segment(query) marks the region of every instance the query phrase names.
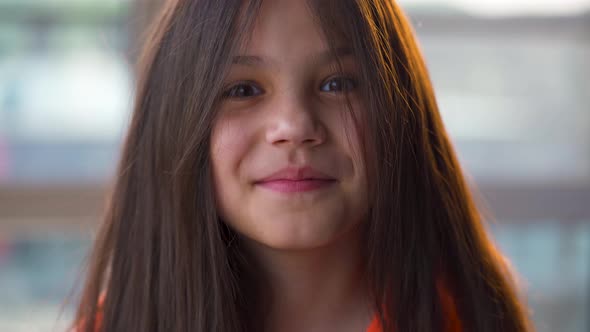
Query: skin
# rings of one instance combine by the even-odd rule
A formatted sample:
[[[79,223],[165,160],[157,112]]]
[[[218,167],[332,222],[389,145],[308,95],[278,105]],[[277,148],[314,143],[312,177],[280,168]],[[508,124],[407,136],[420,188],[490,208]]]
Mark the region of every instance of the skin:
[[[268,331],[364,331],[372,317],[363,280],[363,262],[360,256],[360,227],[368,212],[368,188],[358,129],[346,107],[344,91],[348,91],[353,111],[358,115],[364,111],[361,100],[357,95],[356,64],[352,55],[342,54],[343,75],[338,74],[335,59],[326,56],[328,47],[304,1],[274,0],[264,3],[249,41],[242,48],[225,81],[227,89],[212,130],[211,155],[217,205],[221,219],[243,237],[246,247],[259,262],[267,280],[272,306],[265,323]],[[317,190],[292,193],[281,193],[259,186],[256,182],[287,166],[310,166],[334,178],[334,183]]]

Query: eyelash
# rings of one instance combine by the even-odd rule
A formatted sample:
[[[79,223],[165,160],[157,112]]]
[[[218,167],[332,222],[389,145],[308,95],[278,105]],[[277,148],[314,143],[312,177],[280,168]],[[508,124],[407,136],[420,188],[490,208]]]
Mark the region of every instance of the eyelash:
[[[335,93],[346,92],[356,89],[357,85],[358,85],[357,81],[354,77],[346,76],[334,76],[323,82],[320,86],[320,90],[323,92],[334,93],[334,91],[325,91],[324,92],[323,87],[330,83],[337,82],[338,82],[342,83],[344,80],[345,84],[349,85],[341,90],[339,90]]]
[[[241,99],[252,98],[252,96],[244,97],[240,96],[236,96],[236,90],[240,88],[248,87],[253,88],[256,90],[260,91],[260,94],[264,92],[257,84],[251,81],[244,81],[236,83],[223,92],[222,97],[225,99],[232,98]]]
[[[225,99],[233,98],[234,99],[245,99],[252,98],[264,93],[264,90],[255,83],[251,81],[243,81],[237,83],[233,85],[223,92],[222,96],[224,100]],[[358,84],[357,81],[354,77],[346,76],[335,76],[323,81],[320,85],[320,91],[328,93],[337,94],[350,91],[356,88]],[[344,80],[344,84],[349,84],[344,88],[339,88],[342,90],[332,91],[325,91],[323,88],[328,84],[332,84],[336,82],[341,84]],[[237,96],[239,88],[243,89],[245,88],[255,90],[258,94],[254,96]]]

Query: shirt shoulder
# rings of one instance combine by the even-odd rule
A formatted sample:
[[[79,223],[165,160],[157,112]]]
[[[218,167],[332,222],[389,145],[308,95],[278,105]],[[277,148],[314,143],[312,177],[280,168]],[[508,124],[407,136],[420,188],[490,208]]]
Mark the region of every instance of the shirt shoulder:
[[[440,297],[443,311],[443,315],[446,317],[445,322],[446,322],[443,331],[448,332],[462,332],[463,330],[460,318],[459,317],[454,298],[447,288],[445,286],[443,280],[437,280],[437,290]],[[367,328],[366,332],[383,332],[378,317],[376,316]]]

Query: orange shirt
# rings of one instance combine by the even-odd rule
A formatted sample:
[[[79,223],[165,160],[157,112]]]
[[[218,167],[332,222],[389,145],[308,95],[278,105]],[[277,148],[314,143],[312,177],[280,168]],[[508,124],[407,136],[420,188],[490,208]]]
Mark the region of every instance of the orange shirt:
[[[451,294],[446,290],[442,284],[442,280],[437,283],[437,287],[441,298],[443,309],[443,313],[447,319],[443,331],[446,332],[459,332],[463,331],[462,326],[455,304],[454,300]],[[366,332],[383,332],[380,325],[378,318],[377,317],[373,319]]]
[[[444,288],[441,283],[438,283],[438,287],[442,302],[444,314],[447,318],[447,323],[443,331],[446,332],[462,332],[462,327],[453,298]],[[383,332],[377,317],[373,319],[366,332]],[[96,318],[96,326],[100,326],[102,322],[102,313],[100,310]],[[72,332],[82,331],[83,323],[81,324],[77,324]],[[101,294],[99,302],[99,307],[101,307],[105,299],[105,294]]]

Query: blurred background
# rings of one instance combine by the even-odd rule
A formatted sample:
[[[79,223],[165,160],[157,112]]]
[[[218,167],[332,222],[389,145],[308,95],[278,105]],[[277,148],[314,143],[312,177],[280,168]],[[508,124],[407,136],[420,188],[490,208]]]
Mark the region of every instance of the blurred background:
[[[590,0],[405,0],[400,2],[410,15],[427,60],[444,120],[472,184],[478,189],[493,217],[489,230],[521,276],[538,331],[588,332],[590,323]],[[62,331],[73,315],[72,305],[61,306],[76,281],[100,219],[105,194],[115,168],[121,142],[130,114],[133,92],[133,65],[147,23],[162,0],[0,0],[0,331]]]

